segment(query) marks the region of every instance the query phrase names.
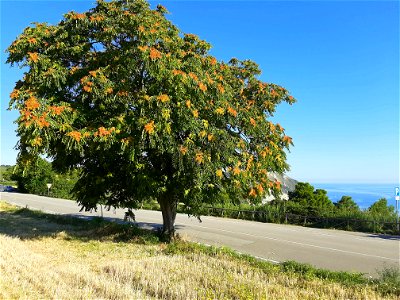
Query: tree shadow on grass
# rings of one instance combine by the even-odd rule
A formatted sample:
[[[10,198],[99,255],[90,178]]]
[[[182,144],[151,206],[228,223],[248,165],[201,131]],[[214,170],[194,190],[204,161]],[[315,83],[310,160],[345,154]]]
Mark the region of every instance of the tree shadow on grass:
[[[23,209],[0,211],[0,234],[16,237],[25,240],[39,239],[45,237],[57,237],[61,232],[66,239],[71,239],[85,241],[90,241],[94,240],[101,241],[124,242],[131,242],[143,244],[151,244],[160,242],[156,232],[160,228],[160,224],[150,223],[130,223],[124,222],[119,219],[95,217],[88,217],[80,215],[54,215],[22,208]]]

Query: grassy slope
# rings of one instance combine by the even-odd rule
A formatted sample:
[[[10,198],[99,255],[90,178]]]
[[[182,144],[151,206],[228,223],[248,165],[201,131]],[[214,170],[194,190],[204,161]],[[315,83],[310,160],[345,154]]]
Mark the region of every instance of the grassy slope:
[[[160,243],[154,234],[130,226],[104,222],[98,219],[89,222],[82,220],[44,214],[23,209],[18,209],[0,201],[0,299],[19,298],[37,299],[42,298],[75,299],[79,298],[136,299],[277,299],[362,299],[397,298],[394,294],[382,293],[379,285],[368,282],[357,275],[320,271],[301,265],[291,263],[281,266],[257,261],[249,257],[241,256],[227,249],[217,249],[180,241],[169,244]]]

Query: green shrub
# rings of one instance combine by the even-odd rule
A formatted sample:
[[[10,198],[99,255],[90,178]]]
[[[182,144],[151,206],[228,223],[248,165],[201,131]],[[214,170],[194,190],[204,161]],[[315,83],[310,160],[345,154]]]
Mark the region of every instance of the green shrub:
[[[399,296],[400,296],[400,272],[399,268],[393,267],[387,267],[385,268],[379,272],[379,277],[378,281],[379,287],[378,289],[381,293],[386,294],[393,294]]]

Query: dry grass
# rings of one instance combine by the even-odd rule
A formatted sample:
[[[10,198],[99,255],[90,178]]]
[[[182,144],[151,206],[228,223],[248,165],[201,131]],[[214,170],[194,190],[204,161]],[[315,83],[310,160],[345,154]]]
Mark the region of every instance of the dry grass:
[[[286,274],[272,268],[266,271],[247,262],[223,253],[211,255],[199,251],[176,254],[169,254],[167,245],[135,238],[124,242],[113,228],[103,224],[100,230],[88,225],[73,222],[62,224],[36,216],[30,213],[22,213],[0,201],[0,299],[54,299],[235,299],[378,299],[383,298],[369,286],[347,286],[318,279],[307,279],[295,274]]]

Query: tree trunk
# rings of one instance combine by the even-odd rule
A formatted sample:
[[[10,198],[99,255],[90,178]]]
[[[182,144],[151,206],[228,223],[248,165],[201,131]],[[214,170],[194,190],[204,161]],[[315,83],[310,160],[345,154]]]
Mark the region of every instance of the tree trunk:
[[[177,202],[171,194],[170,197],[164,197],[166,196],[161,197],[158,201],[159,202],[162,213],[163,219],[163,223],[162,236],[166,238],[168,241],[172,239],[173,238],[175,233],[175,229],[174,225],[176,216],[177,204]]]

